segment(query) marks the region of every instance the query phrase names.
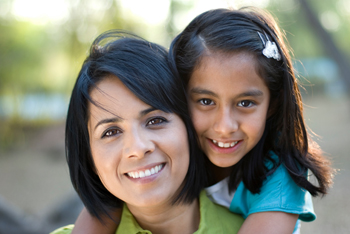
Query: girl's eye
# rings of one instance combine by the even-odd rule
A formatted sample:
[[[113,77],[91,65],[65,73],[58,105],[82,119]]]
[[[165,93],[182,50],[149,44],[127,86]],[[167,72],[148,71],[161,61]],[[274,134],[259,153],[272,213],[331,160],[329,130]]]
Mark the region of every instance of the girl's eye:
[[[167,121],[165,120],[167,119],[156,117],[158,118],[154,118],[149,121],[148,121],[147,125],[156,125],[160,124]]]
[[[238,104],[238,106],[243,107],[251,107],[254,103],[252,101],[246,100],[242,100],[244,101],[240,101]]]
[[[102,137],[110,137],[118,134],[122,132],[118,129],[110,129],[108,130],[104,133]]]
[[[199,102],[203,105],[212,105],[215,103],[210,99],[200,99]]]

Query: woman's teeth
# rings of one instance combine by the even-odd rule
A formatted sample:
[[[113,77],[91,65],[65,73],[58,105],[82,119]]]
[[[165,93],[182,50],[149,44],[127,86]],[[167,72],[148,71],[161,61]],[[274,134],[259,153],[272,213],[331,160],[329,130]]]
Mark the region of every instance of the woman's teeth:
[[[163,168],[163,164],[161,164],[159,165],[154,167],[150,169],[143,170],[131,172],[127,173],[128,176],[134,178],[143,178],[149,176],[150,176],[157,173]]]
[[[221,148],[229,148],[234,146],[239,142],[237,141],[229,143],[225,143],[216,141],[217,140],[212,140],[212,142],[216,145]]]

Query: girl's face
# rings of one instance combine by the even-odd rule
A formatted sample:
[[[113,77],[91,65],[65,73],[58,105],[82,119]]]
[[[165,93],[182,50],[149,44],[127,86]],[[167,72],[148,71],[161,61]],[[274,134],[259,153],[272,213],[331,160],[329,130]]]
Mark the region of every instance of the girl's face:
[[[90,104],[89,106],[90,114],[88,124],[92,157],[94,162],[97,174],[104,185],[113,195],[126,202],[131,210],[135,207],[151,207],[171,204],[181,187],[187,173],[189,164],[189,148],[186,127],[180,118],[176,115],[158,110],[141,101],[116,77],[108,77],[98,83],[97,88],[92,90],[91,97],[100,107]]]
[[[199,138],[202,149],[208,157],[212,163],[219,167],[229,167],[234,165],[244,157],[259,141],[264,131],[269,105],[270,93],[262,78],[256,73],[256,62],[254,57],[250,54],[241,52],[230,55],[212,54],[203,58],[201,62],[191,77],[188,86],[190,111],[195,128]]]

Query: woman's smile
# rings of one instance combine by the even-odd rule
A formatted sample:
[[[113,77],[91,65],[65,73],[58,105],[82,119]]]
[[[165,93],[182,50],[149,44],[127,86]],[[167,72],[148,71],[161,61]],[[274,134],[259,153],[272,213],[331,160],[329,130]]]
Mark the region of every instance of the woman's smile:
[[[155,166],[149,167],[148,169],[142,170],[137,170],[126,173],[128,176],[135,179],[140,178],[150,177],[151,175],[158,174],[163,168],[165,164],[162,163]]]

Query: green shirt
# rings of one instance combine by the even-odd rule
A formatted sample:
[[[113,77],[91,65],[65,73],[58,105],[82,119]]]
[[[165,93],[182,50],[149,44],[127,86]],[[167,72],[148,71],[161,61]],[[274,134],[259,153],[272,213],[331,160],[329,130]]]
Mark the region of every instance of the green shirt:
[[[217,205],[210,201],[205,192],[202,191],[199,198],[200,206],[200,213],[201,221],[200,219],[199,229],[193,234],[212,234],[233,234],[237,233],[241,226],[244,220],[240,215],[235,214],[231,213],[228,209],[221,206]],[[137,222],[133,216],[125,204],[123,211],[120,224],[115,234],[152,234],[150,231],[142,229]],[[70,234],[73,228],[73,224],[65,227],[58,229],[50,234]]]

